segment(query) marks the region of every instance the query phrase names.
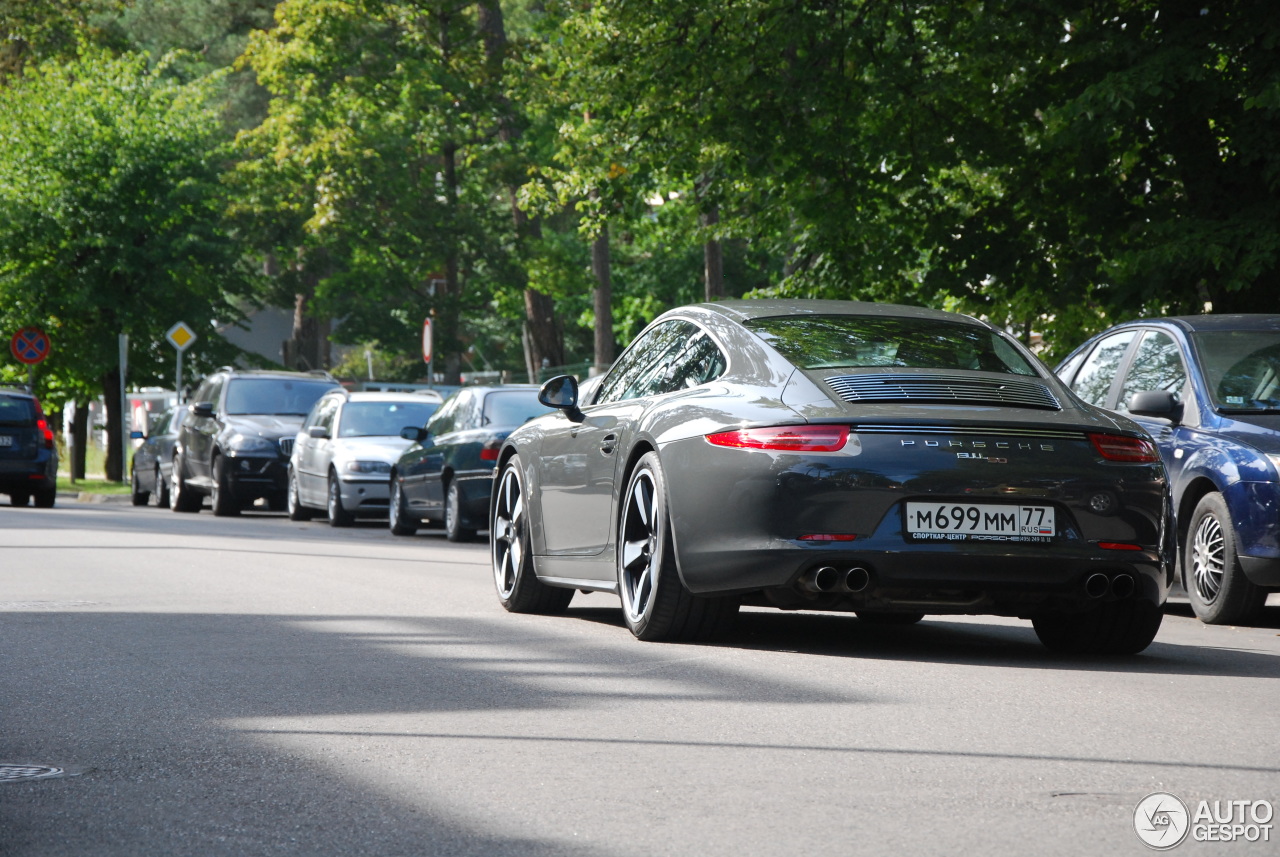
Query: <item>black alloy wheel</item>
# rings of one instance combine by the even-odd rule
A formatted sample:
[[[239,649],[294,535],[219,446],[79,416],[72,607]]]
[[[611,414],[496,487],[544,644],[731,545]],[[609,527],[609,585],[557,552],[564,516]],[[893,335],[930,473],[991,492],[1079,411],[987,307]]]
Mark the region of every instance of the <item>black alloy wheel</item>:
[[[497,594],[501,605],[511,613],[551,614],[563,612],[571,601],[575,590],[551,587],[538,580],[533,570],[531,543],[528,522],[528,507],[524,489],[519,455],[510,457],[503,468],[491,509],[491,560]]]
[[[624,620],[637,639],[649,641],[686,641],[715,639],[728,631],[738,611],[739,601],[735,598],[702,598],[689,593],[680,580],[670,535],[670,522],[664,477],[657,453],[649,452],[641,458],[633,471],[623,496],[617,544],[617,573]]]
[[[163,476],[162,469],[157,461],[154,472],[154,481],[155,489],[152,493],[156,506],[160,508],[167,508],[170,504],[169,492],[170,494],[169,483]]]
[[[150,498],[150,492],[143,490],[140,483],[136,467],[131,468],[131,503],[135,506],[143,506],[147,505]]]
[[[388,519],[390,532],[397,536],[408,536],[416,533],[420,522],[407,509],[406,500],[400,483],[394,472],[391,477]]]
[[[211,498],[211,507],[215,516],[225,517],[239,515],[241,511],[240,505],[235,496],[229,472],[225,462],[225,456],[219,455],[214,460],[212,470],[213,474]]]
[[[449,482],[446,492],[444,527],[447,540],[451,542],[468,542],[473,541],[476,535],[476,530],[462,526],[461,493],[456,479]]]
[[[1268,592],[1247,579],[1237,555],[1237,540],[1225,502],[1219,494],[1211,493],[1202,498],[1193,513],[1183,553],[1185,588],[1193,610],[1199,619],[1206,624],[1246,624],[1259,617],[1265,605]]]

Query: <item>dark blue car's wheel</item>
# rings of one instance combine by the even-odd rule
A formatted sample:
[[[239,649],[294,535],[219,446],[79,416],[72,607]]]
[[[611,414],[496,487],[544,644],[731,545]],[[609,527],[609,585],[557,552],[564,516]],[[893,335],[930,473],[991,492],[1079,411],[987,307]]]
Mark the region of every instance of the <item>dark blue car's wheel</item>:
[[[651,452],[641,458],[631,476],[622,499],[617,554],[619,590],[625,622],[636,637],[646,641],[703,640],[718,636],[728,630],[740,604],[733,598],[699,598],[688,592],[679,578],[671,538],[665,483],[657,454]]]
[[[1194,612],[1205,624],[1243,624],[1257,617],[1265,605],[1267,591],[1249,582],[1238,559],[1235,535],[1225,503],[1219,494],[1213,493],[1205,496],[1197,506],[1191,520],[1184,553],[1184,569],[1187,594]]]
[[[491,559],[498,599],[504,608],[513,613],[561,613],[571,601],[575,590],[550,587],[538,580],[533,571],[527,504],[518,456],[512,456],[504,466],[492,505],[490,526],[491,534]]]

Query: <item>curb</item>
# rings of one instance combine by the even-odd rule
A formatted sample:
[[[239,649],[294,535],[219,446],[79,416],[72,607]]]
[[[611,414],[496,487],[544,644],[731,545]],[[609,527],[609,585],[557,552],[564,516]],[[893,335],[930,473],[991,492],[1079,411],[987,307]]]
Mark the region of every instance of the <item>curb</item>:
[[[64,502],[105,504],[126,503],[131,503],[131,497],[127,495],[114,495],[86,492],[60,492],[56,495],[58,500]]]

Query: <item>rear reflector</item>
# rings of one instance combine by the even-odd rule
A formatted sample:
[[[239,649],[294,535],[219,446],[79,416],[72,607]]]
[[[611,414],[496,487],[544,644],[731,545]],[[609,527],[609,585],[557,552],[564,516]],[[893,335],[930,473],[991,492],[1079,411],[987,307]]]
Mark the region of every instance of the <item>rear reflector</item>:
[[[802,426],[781,426],[734,430],[707,435],[706,440],[711,444],[724,447],[801,452],[823,452],[838,451],[844,447],[849,435],[849,427],[842,425],[806,425]]]
[[[798,540],[807,541],[834,542],[846,542],[853,541],[857,538],[855,534],[806,534],[798,537]]]
[[[479,455],[480,460],[485,461],[497,461],[499,454],[498,448],[486,448],[481,448]]]
[[[1111,550],[1134,551],[1138,551],[1142,550],[1141,545],[1126,543],[1099,542],[1098,546],[1103,549]]]
[[[1160,461],[1159,456],[1154,445],[1151,441],[1136,437],[1117,435],[1090,433],[1088,437],[1099,454],[1105,459],[1111,461],[1150,463]]]

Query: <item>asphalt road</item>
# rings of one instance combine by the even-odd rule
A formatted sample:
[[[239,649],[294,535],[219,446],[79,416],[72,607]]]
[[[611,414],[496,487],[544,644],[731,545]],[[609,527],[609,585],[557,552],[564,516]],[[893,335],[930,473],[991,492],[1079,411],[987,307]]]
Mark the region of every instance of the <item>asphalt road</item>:
[[[565,617],[508,616],[493,598],[486,545],[449,545],[437,531],[397,540],[379,523],[342,531],[265,514],[226,520],[111,504],[64,504],[52,510],[0,508],[0,765],[61,766],[69,776],[0,782],[0,855],[477,855],[614,855],[618,857],[780,855],[1114,855],[1150,853],[1134,833],[1134,809],[1143,796],[1163,790],[1186,801],[1280,800],[1280,609],[1270,606],[1262,628],[1206,627],[1175,607],[1146,654],[1124,659],[1073,659],[1046,654],[1026,622],[988,618],[932,618],[908,628],[862,626],[851,616],[745,611],[735,637],[719,645],[643,645],[627,634],[611,596],[577,596]],[[1174,854],[1278,853],[1273,842],[1185,842]]]

